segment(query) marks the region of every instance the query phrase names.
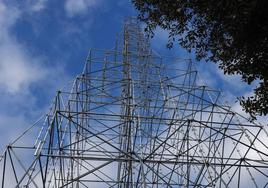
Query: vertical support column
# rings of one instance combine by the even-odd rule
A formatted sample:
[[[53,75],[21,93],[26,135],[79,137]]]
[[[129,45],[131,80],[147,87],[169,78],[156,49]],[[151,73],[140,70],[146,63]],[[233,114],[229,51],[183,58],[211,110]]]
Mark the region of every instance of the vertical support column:
[[[130,63],[129,40],[129,29],[127,23],[124,27],[124,37],[123,60],[123,64],[122,87],[122,94],[121,92],[122,100],[122,106],[121,108],[122,118],[123,123],[121,127],[120,142],[120,147],[123,152],[129,154],[127,155],[122,154],[124,158],[128,158],[128,160],[119,163],[118,168],[119,173],[118,175],[119,187],[130,188],[128,187],[133,187],[133,181],[132,170],[133,166],[132,162],[131,157],[133,153],[132,142],[132,126],[133,122],[132,113],[132,103],[133,99],[131,79],[131,67]]]
[[[2,186],[0,187],[4,188],[5,182],[5,176],[6,164],[7,150],[6,150],[3,157],[4,157],[3,171],[2,174]]]

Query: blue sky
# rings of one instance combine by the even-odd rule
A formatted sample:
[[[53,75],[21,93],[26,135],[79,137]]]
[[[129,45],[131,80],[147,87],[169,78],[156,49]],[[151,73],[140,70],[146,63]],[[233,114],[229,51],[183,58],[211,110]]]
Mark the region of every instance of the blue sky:
[[[17,0],[0,0],[0,103],[0,136],[1,140],[0,149],[19,133],[43,114],[46,113],[56,91],[60,88],[82,70],[87,53],[90,48],[96,48],[111,49],[115,43],[116,34],[120,32],[122,28],[123,21],[126,17],[138,15],[131,4],[130,0],[26,0],[21,1]],[[241,83],[239,76],[226,76],[211,63],[200,62],[195,64],[200,72],[201,79],[208,85],[224,91],[226,98],[236,111],[242,112],[239,104],[235,103],[235,96],[249,94],[249,87]],[[167,32],[157,28],[155,37],[152,42],[153,48],[160,54],[185,58],[193,57],[193,55],[186,52],[177,45],[171,50],[166,49],[167,36]],[[265,118],[260,118],[260,121],[265,122]]]

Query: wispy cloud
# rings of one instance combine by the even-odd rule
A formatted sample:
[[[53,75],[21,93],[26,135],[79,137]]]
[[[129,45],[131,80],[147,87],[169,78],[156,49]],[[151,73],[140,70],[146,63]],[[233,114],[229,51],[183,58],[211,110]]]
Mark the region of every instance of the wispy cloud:
[[[2,89],[8,92],[12,93],[16,93],[23,89],[27,89],[31,83],[35,82],[39,80],[45,76],[45,69],[42,69],[38,63],[34,64],[29,64],[35,59],[37,63],[38,59],[32,58],[28,55],[24,51],[20,45],[13,41],[8,39],[8,40],[0,45],[0,57],[1,55],[0,64],[0,85]]]
[[[97,6],[101,3],[102,0],[66,0],[65,5],[65,10],[68,16],[72,16],[71,17],[76,15],[80,15],[84,14],[91,9]]]
[[[6,140],[8,141],[31,123],[44,112],[48,105],[40,105],[40,96],[43,97],[55,92],[56,88],[68,79],[64,70],[64,67],[58,66],[56,62],[53,67],[47,67],[45,57],[34,56],[26,45],[19,42],[13,34],[12,29],[23,15],[26,10],[20,10],[14,6],[10,6],[1,1],[0,2],[0,82],[0,96],[1,94],[0,103],[0,133],[1,140]],[[1,150],[6,143],[2,142],[1,141],[0,148]],[[33,91],[32,88],[36,88]]]
[[[37,12],[38,12],[44,9],[46,5],[47,0],[31,0],[27,1],[29,2],[28,6],[30,9],[30,11]]]
[[[36,82],[45,75],[44,72],[45,70],[40,67],[37,61],[38,59],[30,56],[26,48],[16,41],[16,39],[10,34],[10,30],[16,22],[20,15],[20,11],[17,9],[8,7],[2,3],[0,3],[0,41],[1,39],[0,46],[0,57],[1,55],[0,64],[0,88],[8,92],[15,93],[24,87],[27,88],[32,82]],[[37,63],[33,63],[35,60]]]
[[[160,49],[166,48],[167,42],[168,42],[168,38],[169,34],[168,31],[162,29],[158,27],[157,27],[155,31],[154,32],[154,38],[152,40],[153,47]]]
[[[222,70],[218,68],[217,67],[217,71],[216,72],[219,78],[223,81],[224,81],[225,84],[232,88],[232,90],[234,90],[239,91],[239,90],[243,92],[245,90],[249,87],[248,86],[245,82],[242,81],[242,76],[240,75],[230,75],[224,74],[223,70]]]

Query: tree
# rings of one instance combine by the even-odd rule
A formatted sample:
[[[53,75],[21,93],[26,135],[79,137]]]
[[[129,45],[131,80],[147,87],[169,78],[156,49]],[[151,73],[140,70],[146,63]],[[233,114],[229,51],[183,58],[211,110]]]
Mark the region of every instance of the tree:
[[[171,48],[176,39],[181,46],[190,51],[194,49],[197,61],[203,59],[217,63],[225,74],[238,74],[242,76],[242,80],[250,84],[257,80],[258,84],[251,97],[239,97],[239,100],[245,111],[249,113],[254,118],[258,115],[268,115],[268,0],[131,0],[139,12],[138,18],[147,24],[146,30],[152,37],[154,29],[158,26],[169,31],[169,39],[167,46]]]

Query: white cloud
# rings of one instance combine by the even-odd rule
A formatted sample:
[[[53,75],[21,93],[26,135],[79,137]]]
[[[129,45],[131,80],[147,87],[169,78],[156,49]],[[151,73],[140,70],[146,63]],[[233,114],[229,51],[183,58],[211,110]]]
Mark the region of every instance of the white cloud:
[[[168,42],[168,38],[169,34],[167,30],[164,30],[159,27],[157,27],[154,32],[154,38],[152,40],[153,46],[159,49],[167,48],[166,47],[166,46]]]
[[[21,115],[19,115],[15,117],[14,116],[0,115],[0,131],[1,142],[0,147],[0,152],[2,152],[4,148],[4,146],[8,144],[9,143],[18,136],[18,132],[23,132],[23,131],[27,126],[27,122],[23,116]],[[17,131],[14,131],[15,130]]]
[[[41,11],[45,9],[46,5],[46,3],[49,1],[47,0],[25,0],[23,3],[26,5],[25,10],[31,13],[33,12],[33,13]]]
[[[203,85],[215,88],[217,84],[217,79],[216,81],[214,73],[216,70],[216,68],[214,64],[210,63],[202,63],[198,62],[198,70],[197,85]]]
[[[27,89],[30,84],[39,80],[44,77],[45,73],[45,69],[42,69],[38,63],[32,64],[34,60],[38,61],[37,59],[33,58],[26,54],[17,42],[9,41],[0,44],[0,57],[1,55],[0,64],[0,84],[1,88],[8,92],[12,93],[16,93],[23,89]]]
[[[33,2],[32,1],[30,7],[32,11],[37,12],[38,12],[44,9],[45,7],[46,0],[37,0]]]
[[[37,118],[47,110],[48,104],[38,105],[45,100],[43,96],[52,96],[55,92],[56,88],[68,79],[64,70],[64,67],[60,67],[56,62],[52,68],[45,65],[45,57],[43,58],[37,57],[32,55],[27,46],[19,42],[16,37],[12,33],[12,28],[27,10],[20,10],[14,7],[9,6],[0,0],[0,78],[0,136],[2,141],[4,140],[8,141],[28,126],[33,120]],[[6,142],[1,142],[0,148],[1,150]],[[42,92],[43,97],[37,96]],[[32,86],[36,89],[32,90]]]
[[[86,13],[90,9],[95,7],[101,3],[101,0],[66,0],[65,5],[65,10],[68,16],[73,16]]]
[[[230,75],[224,74],[223,70],[222,70],[218,68],[217,69],[217,73],[222,80],[231,87],[233,88],[231,89],[239,90],[243,90],[245,89],[247,85],[246,83],[242,81],[242,79],[241,75]]]
[[[0,0],[0,26],[1,24],[0,31],[0,35],[1,37],[6,34],[7,34],[6,32],[7,28],[8,28],[15,23],[19,15],[19,11],[15,8],[10,7],[6,7],[6,5],[2,2]]]
[[[8,92],[14,93],[18,92],[21,88],[27,88],[32,82],[36,82],[45,75],[44,72],[45,70],[41,68],[38,64],[38,59],[33,57],[27,52],[26,48],[16,41],[16,40],[10,33],[11,28],[16,22],[20,15],[20,11],[17,9],[8,7],[4,4],[0,3],[0,48],[0,88]],[[36,61],[36,63],[33,62]]]

